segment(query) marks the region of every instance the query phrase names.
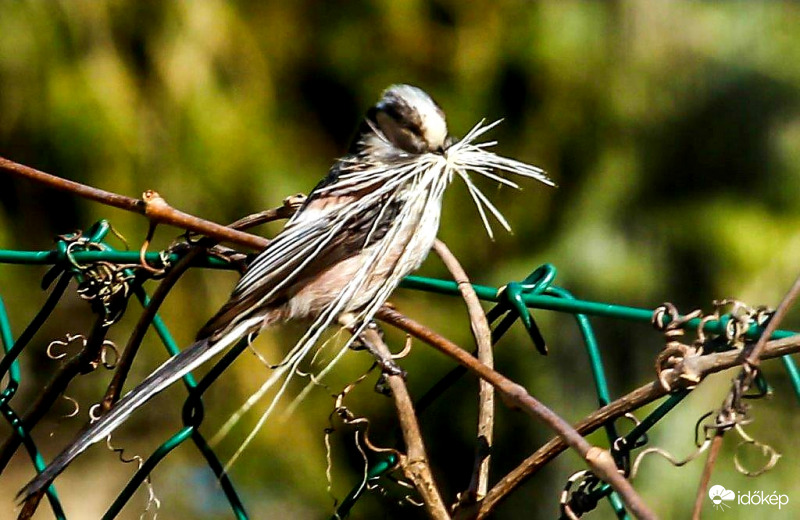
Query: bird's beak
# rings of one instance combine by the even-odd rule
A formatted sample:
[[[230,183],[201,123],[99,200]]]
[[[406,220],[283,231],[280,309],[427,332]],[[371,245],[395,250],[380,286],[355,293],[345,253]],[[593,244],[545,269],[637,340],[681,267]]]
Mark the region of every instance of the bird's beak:
[[[448,147],[449,148],[459,140],[452,135],[448,135],[445,139],[443,144],[437,151],[438,153],[443,154],[447,151]]]

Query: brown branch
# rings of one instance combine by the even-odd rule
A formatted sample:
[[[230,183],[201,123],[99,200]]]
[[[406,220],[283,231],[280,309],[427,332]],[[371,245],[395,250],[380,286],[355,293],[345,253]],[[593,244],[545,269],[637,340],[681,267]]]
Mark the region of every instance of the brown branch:
[[[533,397],[521,386],[481,363],[467,352],[437,333],[387,307],[383,307],[377,312],[376,317],[407,332],[454,359],[475,374],[493,385],[500,393],[506,405],[513,409],[518,409],[543,422],[558,434],[561,439],[584,459],[594,473],[599,478],[608,483],[617,491],[630,511],[638,518],[656,518],[652,511],[646,506],[628,481],[619,472],[610,453],[606,450],[591,445],[567,422]]]
[[[46,491],[42,490],[28,497],[28,498],[24,503],[16,520],[30,520],[35,513],[45,493]]]
[[[205,251],[205,247],[196,247],[190,251],[177,262],[159,284],[139,318],[120,356],[117,367],[101,402],[102,412],[107,412],[119,399],[123,386],[142,341],[154,318],[160,306],[177,281],[185,272],[196,258]],[[136,291],[144,291],[139,286]]]
[[[466,493],[460,497],[459,503],[466,505],[481,501],[488,490],[488,484],[494,428],[494,388],[485,380],[479,379],[479,401],[477,434],[478,438],[473,473]],[[491,332],[488,321],[476,293],[466,273],[460,263],[445,244],[437,239],[434,245],[434,250],[441,259],[457,283],[469,315],[472,333],[476,342],[479,361],[492,369],[494,365]]]
[[[282,205],[253,214],[244,217],[230,224],[228,227],[238,230],[243,230],[277,220],[287,219],[292,217],[302,205],[306,199],[305,194],[299,193],[285,198]]]
[[[700,515],[710,480],[724,437],[725,432],[738,421],[741,413],[745,413],[746,409],[741,402],[742,397],[750,388],[757,374],[764,348],[772,334],[777,330],[780,323],[788,312],[800,292],[800,278],[799,276],[784,297],[753,348],[749,351],[742,361],[742,369],[732,385],[716,417],[716,423],[717,429],[712,442],[711,447],[698,487],[692,515],[693,520],[698,520]]]
[[[110,192],[58,177],[0,157],[0,170],[21,177],[40,183],[52,188],[70,193],[107,205],[146,216],[153,222],[166,224],[184,229],[223,241],[229,242],[257,250],[263,249],[270,242],[262,237],[234,230],[213,222],[196,217],[173,208],[156,192],[151,190],[145,191],[141,200]]]
[[[492,513],[498,505],[525,481],[568,447],[561,438],[556,437],[546,443],[500,480],[488,493],[481,505],[478,518],[484,518]],[[641,387],[597,410],[576,424],[575,428],[581,435],[588,435],[607,423],[625,415],[667,395],[666,391],[660,381],[656,380]],[[673,390],[685,388],[689,381],[681,377],[682,373],[698,374],[701,379],[711,374],[735,367],[741,363],[742,351],[732,350],[687,359],[668,376],[668,383]],[[760,359],[769,359],[800,352],[800,335],[767,342]]]
[[[773,333],[777,330],[779,325],[789,310],[800,293],[800,277],[798,277],[790,289],[780,303],[774,314],[768,323],[756,344],[745,359],[745,363],[753,368],[757,368],[762,351]]]
[[[449,514],[438,490],[432,475],[417,417],[403,377],[399,375],[384,374],[391,391],[397,412],[406,448],[405,460],[401,464],[405,474],[414,484],[421,496],[430,516],[436,519],[450,519]],[[367,328],[361,335],[383,359],[391,359],[391,352],[375,329]]]
[[[699,520],[712,472],[718,456],[724,437],[724,431],[719,429],[714,436],[698,488],[692,514],[692,520]]]

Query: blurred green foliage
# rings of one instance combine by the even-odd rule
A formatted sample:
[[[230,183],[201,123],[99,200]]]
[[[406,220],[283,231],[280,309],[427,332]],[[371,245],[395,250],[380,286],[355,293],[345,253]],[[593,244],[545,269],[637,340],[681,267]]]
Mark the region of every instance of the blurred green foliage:
[[[545,260],[560,267],[560,283],[580,297],[651,308],[668,299],[686,311],[726,296],[775,305],[796,274],[800,236],[800,5],[794,2],[590,2],[456,1],[256,2],[190,1],[48,2],[0,1],[0,155],[52,173],[131,196],[153,188],[178,208],[222,223],[277,204],[287,195],[308,191],[345,149],[362,113],[391,82],[413,83],[429,91],[446,110],[454,135],[464,134],[479,118],[506,118],[494,134],[500,152],[544,167],[561,186],[556,190],[526,182],[523,191],[489,190],[515,230],[488,241],[466,191],[455,184],[446,198],[441,234],[476,282],[497,285],[520,279]],[[286,421],[272,420],[231,472],[254,518],[323,518],[332,511],[333,498],[326,490],[323,431],[334,402],[319,389]],[[552,355],[537,357],[519,329],[499,345],[497,366],[573,422],[595,407],[587,362],[570,318],[539,312]],[[145,237],[144,219],[0,175],[0,247],[47,250],[52,237],[107,217],[135,246]],[[712,481],[729,489],[778,491],[792,498],[780,515],[797,517],[800,489],[796,474],[800,417],[780,365],[772,362],[766,368],[776,399],[757,403],[751,432],[786,455],[774,471],[753,481],[733,470],[734,440],[727,441]],[[477,384],[465,379],[421,418],[429,450],[448,499],[467,485],[473,452]],[[199,456],[187,445],[169,457],[153,475],[164,518],[221,518],[228,507]],[[615,396],[653,378],[652,362],[663,341],[644,325],[595,320]],[[133,471],[96,447],[57,482],[71,518],[97,518]],[[199,271],[188,274],[167,300],[162,316],[184,343],[227,297],[234,275]],[[635,485],[664,519],[688,516],[702,463],[675,470],[660,460],[647,460]],[[558,490],[570,473],[583,467],[573,454],[565,454],[501,506],[496,518],[553,518]],[[24,358],[24,395],[31,399],[57,366],[43,354],[50,339],[89,328],[89,308],[75,297],[62,306]],[[651,441],[682,456],[691,452],[695,419],[722,400],[730,376],[722,374],[686,401],[651,434]],[[179,426],[180,387],[158,398],[114,439],[116,443],[144,456]],[[270,373],[247,353],[210,392],[205,430],[210,435]],[[499,477],[551,436],[542,427],[500,406],[493,476]],[[444,297],[399,291],[395,299],[401,309],[468,347],[472,343],[461,303]],[[42,268],[1,266],[0,286],[18,333],[44,299],[37,288]],[[333,443],[333,495],[341,498],[360,478],[362,463],[347,428],[339,427]],[[368,382],[348,401],[353,411],[373,418],[376,441],[391,445],[394,425],[389,401],[371,392]],[[418,395],[451,364],[419,345],[405,362],[412,392]],[[49,457],[80,427],[81,419],[61,420],[56,412],[35,434]],[[1,516],[10,516],[15,490],[32,475],[29,462],[19,453],[3,478]],[[419,513],[370,495],[353,510],[356,518],[409,518]],[[277,360],[301,330],[292,326],[263,336],[255,346],[270,359]],[[165,358],[155,337],[148,337],[131,379],[139,379]],[[104,388],[107,375],[95,375],[69,388],[87,408]],[[332,391],[356,377],[370,362],[355,353],[329,381]],[[259,417],[253,412],[218,448],[224,459],[232,453]],[[130,312],[111,336],[123,345],[136,313]],[[137,519],[146,498],[139,492],[122,516]],[[444,269],[432,255],[422,271],[444,277]],[[157,247],[167,245],[178,231],[161,229]],[[735,505],[724,517],[745,518],[751,510]],[[593,518],[612,517],[603,503]],[[785,327],[800,328],[795,312]]]

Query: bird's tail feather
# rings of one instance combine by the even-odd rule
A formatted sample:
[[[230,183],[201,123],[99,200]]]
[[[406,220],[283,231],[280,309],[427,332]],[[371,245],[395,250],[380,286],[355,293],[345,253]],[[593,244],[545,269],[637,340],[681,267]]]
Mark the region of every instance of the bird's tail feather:
[[[252,331],[260,320],[252,318],[241,323],[214,343],[207,339],[200,340],[167,361],[152,373],[135,388],[124,396],[115,406],[99,419],[82,431],[70,445],[63,451],[35,478],[28,483],[17,495],[22,500],[44,489],[79,455],[93,444],[105,438],[124,422],[136,410],[161,391]]]

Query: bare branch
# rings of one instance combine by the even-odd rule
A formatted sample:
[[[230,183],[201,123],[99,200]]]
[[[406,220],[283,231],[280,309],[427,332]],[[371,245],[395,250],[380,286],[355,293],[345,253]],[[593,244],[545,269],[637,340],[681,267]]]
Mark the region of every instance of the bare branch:
[[[482,500],[488,490],[488,484],[494,428],[494,388],[485,380],[479,379],[479,401],[477,434],[478,438],[473,472],[467,492],[461,497],[460,503],[468,504]],[[456,281],[468,311],[473,336],[476,342],[479,361],[490,368],[494,368],[491,332],[489,324],[476,293],[466,273],[460,263],[445,244],[437,239],[434,245],[434,249]]]
[[[755,368],[759,365],[761,354],[766,344],[772,335],[774,333],[800,293],[800,275],[795,281],[793,285],[784,297],[780,303],[774,314],[768,323],[756,344],[745,359],[745,363]]]
[[[757,375],[762,353],[769,339],[776,330],[800,292],[800,278],[799,276],[784,297],[753,348],[747,354],[742,361],[742,369],[733,383],[732,387],[722,404],[715,421],[717,428],[697,491],[692,519],[699,519],[703,503],[718,454],[721,447],[725,432],[735,424],[741,413],[745,413],[746,409],[741,403],[742,396],[748,391]]]
[[[724,431],[720,429],[716,431],[711,444],[707,460],[699,483],[695,501],[692,514],[692,520],[699,520],[711,475],[719,453],[724,437]]]
[[[142,199],[135,199],[58,177],[0,157],[0,170],[43,184],[49,187],[74,194],[107,205],[146,216],[153,222],[166,224],[204,235],[222,241],[226,241],[257,250],[263,249],[270,242],[262,237],[234,230],[221,225],[180,211],[170,206],[157,192],[150,190],[144,192]]]
[[[393,325],[411,334],[451,357],[474,373],[494,386],[500,393],[506,405],[514,409],[519,409],[531,416],[542,421],[559,435],[567,445],[577,451],[599,478],[608,483],[619,493],[628,508],[636,517],[645,519],[656,518],[652,511],[646,506],[628,481],[619,473],[611,455],[608,451],[591,445],[567,422],[533,397],[523,387],[483,364],[467,352],[437,333],[391,309],[384,306],[376,313],[377,318]]]
[[[402,466],[406,475],[415,485],[422,498],[430,516],[435,519],[450,519],[449,514],[433,479],[422,436],[410,396],[403,377],[399,375],[384,374],[392,394],[406,447],[406,454]],[[391,352],[375,329],[367,328],[361,335],[377,352],[381,356],[386,359],[391,359]]]
[[[478,518],[484,518],[492,513],[497,506],[524,482],[568,447],[561,438],[556,437],[546,443],[500,480],[488,493],[481,505]],[[660,381],[656,380],[641,387],[597,410],[576,424],[575,429],[582,435],[588,435],[607,423],[638,409],[668,394]],[[701,379],[711,374],[735,367],[741,363],[742,351],[733,350],[696,357],[687,358],[676,370],[669,375],[669,384],[673,391],[684,388],[691,383],[681,375],[685,373],[698,374]],[[767,342],[760,359],[769,359],[800,352],[800,335]]]

